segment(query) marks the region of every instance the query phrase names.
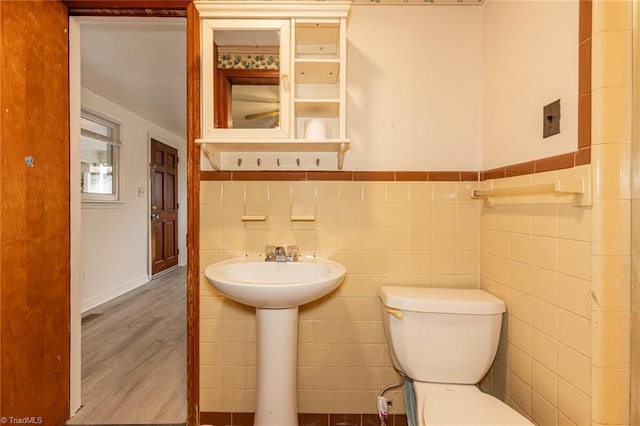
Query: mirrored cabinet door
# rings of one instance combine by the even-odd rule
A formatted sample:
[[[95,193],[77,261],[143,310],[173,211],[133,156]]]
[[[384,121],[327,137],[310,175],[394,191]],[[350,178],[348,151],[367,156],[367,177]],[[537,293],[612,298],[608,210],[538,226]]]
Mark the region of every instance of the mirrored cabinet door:
[[[202,75],[203,108],[203,138],[265,139],[276,138],[288,138],[290,133],[290,101],[291,97],[290,66],[290,20],[217,19],[203,20],[203,70],[211,70]]]

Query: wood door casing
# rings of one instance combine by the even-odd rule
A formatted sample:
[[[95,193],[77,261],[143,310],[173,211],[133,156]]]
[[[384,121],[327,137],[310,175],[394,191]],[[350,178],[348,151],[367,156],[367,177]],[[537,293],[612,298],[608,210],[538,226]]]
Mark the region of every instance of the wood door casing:
[[[152,276],[173,267],[178,265],[178,206],[177,197],[178,159],[177,150],[152,138],[151,145],[151,241]]]
[[[170,15],[166,9],[186,10],[187,20],[187,59],[188,63],[187,82],[188,97],[187,104],[188,127],[187,132],[187,155],[188,159],[187,176],[187,241],[188,275],[187,280],[188,332],[187,381],[188,425],[198,425],[199,385],[199,218],[200,148],[194,141],[200,137],[200,43],[199,13],[191,0],[63,0],[64,4],[74,9],[75,16],[94,15],[99,16],[128,15],[143,16]],[[5,110],[5,99],[8,95],[5,85],[10,84],[13,74],[6,70],[6,59],[13,52],[6,47],[10,44],[19,49],[21,41],[16,39],[30,37],[26,43],[31,50],[38,48],[37,56],[47,51],[46,44],[52,42],[55,47],[59,39],[65,38],[64,48],[68,47],[67,31],[54,31],[59,25],[51,25],[64,11],[58,7],[58,1],[44,1],[18,2],[0,1],[0,18],[2,22],[0,29],[0,81],[0,112]],[[4,309],[4,305],[11,297],[5,293],[7,272],[10,268],[8,257],[4,257],[5,243],[2,235],[6,226],[5,201],[10,194],[5,191],[3,182],[16,180],[15,168],[5,168],[4,147],[16,143],[3,115],[0,131],[0,156],[2,160],[0,171],[0,245],[3,252],[0,256],[0,274],[2,282],[0,293],[0,319],[3,324],[7,321],[23,321]],[[65,109],[63,122],[56,122],[55,132],[68,133],[68,85],[68,69],[59,72],[51,69],[59,65],[56,61],[50,60],[41,69],[47,71],[44,78],[40,73],[32,74],[32,81],[48,87],[49,96],[60,99],[50,111],[51,116],[61,108]],[[47,324],[48,335],[60,340],[69,339],[69,318],[63,314],[69,310],[69,287],[66,293],[47,301],[53,303],[49,314],[57,317],[55,325]],[[47,398],[50,407],[66,406],[63,410],[57,410],[55,415],[44,419],[45,424],[62,424],[68,416],[69,406],[69,372],[60,371],[58,380],[61,384],[54,398]],[[0,335],[0,361],[2,365],[0,399],[0,413],[4,414],[7,408],[9,395],[4,388],[10,384],[10,377],[3,374],[8,354],[4,337],[8,334],[4,328]],[[38,369],[34,369],[27,376],[28,380],[17,387],[29,388],[32,393],[48,395],[49,390]],[[68,199],[66,195],[57,199],[60,204],[68,203],[62,212],[47,205],[47,213],[61,213],[54,218],[63,222],[69,218]],[[11,342],[15,347],[13,353],[28,347],[32,350],[42,350],[42,341],[32,346],[28,337],[24,343]],[[46,3],[47,11],[40,7],[37,17],[23,11],[15,12],[16,7],[26,9]],[[51,157],[49,165],[55,163],[58,171],[64,172],[68,161]],[[52,256],[49,261],[58,263],[63,270],[70,257],[66,253],[57,258]],[[44,149],[59,145],[58,137],[48,136],[47,145],[40,144]],[[68,242],[68,232],[55,234],[61,246]],[[39,399],[26,392],[21,402],[25,404]],[[7,25],[5,17],[14,13],[18,25]],[[68,365],[68,354],[61,353],[60,365]],[[23,116],[32,108],[17,108]],[[58,312],[59,303],[66,304],[66,310]],[[50,284],[65,281],[56,277]],[[47,349],[53,350],[52,342],[47,342]],[[50,123],[41,123],[41,128],[48,128]],[[25,89],[22,84],[14,90]],[[11,35],[12,41],[7,41],[7,35]],[[43,215],[44,209],[35,210]],[[65,15],[64,21],[66,26],[68,20]],[[20,68],[11,71],[20,73]],[[68,147],[59,152],[68,152]],[[14,111],[12,121],[17,118]],[[39,25],[31,26],[32,21]],[[12,395],[13,399],[21,395]],[[31,42],[37,39],[39,43]]]
[[[200,65],[200,20],[199,13],[192,0],[62,0],[71,9],[74,16],[112,16],[116,15],[137,16],[169,16],[173,10],[180,11],[185,9],[187,18],[187,171],[187,322],[187,423],[192,426],[199,424],[200,375],[199,342],[199,287],[200,283],[199,260],[200,167],[200,146],[194,142],[201,136],[200,102],[201,98]]]
[[[70,348],[70,232],[69,109],[68,22],[67,9],[60,1],[41,0],[37,1],[0,1],[0,115],[0,282],[0,414],[8,422],[28,416],[47,425],[62,425],[69,418]]]
[[[201,137],[201,113],[200,109],[201,95],[200,60],[200,23],[199,14],[195,6],[192,2],[187,8],[187,165],[187,343],[187,401],[188,405],[187,418],[189,425],[199,425],[200,381],[200,245],[199,239],[200,229],[200,147],[194,141]]]
[[[217,68],[217,62],[213,61],[216,63],[215,76],[214,111],[214,128],[229,128],[233,127],[232,112],[232,85],[271,85],[275,86],[279,85],[280,79],[280,71],[277,69],[247,69],[225,68]]]

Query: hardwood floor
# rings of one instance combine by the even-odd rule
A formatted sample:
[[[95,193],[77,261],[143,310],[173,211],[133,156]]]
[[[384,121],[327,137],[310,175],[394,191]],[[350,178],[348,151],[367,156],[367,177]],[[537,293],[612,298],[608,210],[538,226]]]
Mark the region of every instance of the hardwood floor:
[[[126,294],[93,309],[83,314],[82,335],[82,407],[67,424],[73,425],[136,424],[185,424],[187,416],[186,385],[186,268],[180,267]]]

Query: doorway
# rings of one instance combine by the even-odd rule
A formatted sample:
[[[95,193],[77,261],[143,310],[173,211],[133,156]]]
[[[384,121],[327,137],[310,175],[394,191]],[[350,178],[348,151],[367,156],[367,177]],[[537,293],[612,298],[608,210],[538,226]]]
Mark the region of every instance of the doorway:
[[[186,22],[184,18],[71,17],[70,22],[70,38],[71,191],[72,195],[71,216],[72,227],[71,266],[71,416],[82,406],[82,318],[98,306],[105,306],[125,295],[142,295],[145,286],[153,277],[150,246],[152,220],[149,214],[152,196],[149,167],[150,161],[149,134],[176,148],[176,156],[186,157]],[[123,198],[110,203],[87,203],[81,199],[76,183],[80,174],[79,112],[85,107],[109,117],[121,125],[123,183]],[[175,213],[173,223],[174,267],[186,265],[186,207]],[[139,49],[132,57],[152,62],[161,51],[180,49],[179,60],[165,59],[150,66],[161,76],[148,74],[140,63],[134,62],[123,64],[118,62],[118,56],[131,49]],[[186,161],[180,164],[176,161],[174,203],[186,206]],[[83,62],[87,47],[98,59],[97,66]],[[95,46],[82,46],[88,35],[103,37]],[[177,81],[181,88],[178,94],[169,87],[168,81]],[[182,107],[175,119],[167,105]],[[182,278],[182,292],[186,295],[186,278]],[[147,89],[148,93],[140,95],[136,88]],[[165,84],[160,88],[152,86],[159,80]],[[120,42],[104,37],[114,35]],[[176,298],[175,303],[185,303],[184,299]],[[175,421],[184,422],[186,417]],[[152,46],[145,45],[146,39]]]

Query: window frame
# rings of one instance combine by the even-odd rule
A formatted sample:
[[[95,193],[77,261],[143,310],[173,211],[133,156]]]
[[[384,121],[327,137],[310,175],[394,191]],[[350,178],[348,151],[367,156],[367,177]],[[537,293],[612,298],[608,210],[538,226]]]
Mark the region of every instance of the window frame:
[[[102,113],[83,106],[81,108],[80,131],[80,149],[82,152],[82,135],[91,137],[95,140],[106,144],[112,146],[112,193],[107,194],[91,193],[83,192],[80,187],[82,203],[89,205],[93,204],[100,205],[107,205],[112,204],[116,205],[124,203],[123,193],[122,154],[122,142],[120,137],[122,125],[121,121]],[[92,131],[83,127],[84,120],[88,120],[100,126],[104,126],[110,129],[112,134],[111,138]]]

